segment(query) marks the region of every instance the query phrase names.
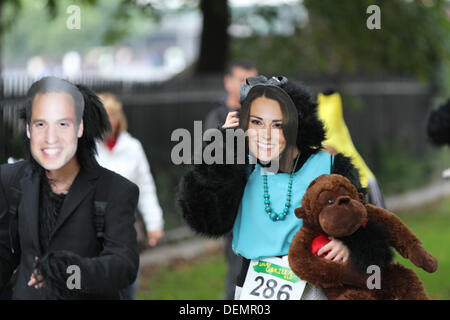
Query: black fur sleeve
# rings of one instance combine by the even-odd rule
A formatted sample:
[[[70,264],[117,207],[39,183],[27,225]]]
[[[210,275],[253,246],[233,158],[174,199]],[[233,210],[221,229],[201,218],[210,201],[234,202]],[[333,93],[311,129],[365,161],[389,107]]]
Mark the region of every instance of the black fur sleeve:
[[[331,173],[338,174],[342,175],[349,179],[359,192],[366,193],[366,190],[361,187],[360,180],[360,176],[358,171],[351,162],[350,158],[345,156],[341,153],[337,153],[334,159],[333,165]]]
[[[437,109],[432,111],[429,116],[427,123],[427,132],[428,136],[433,144],[437,146],[441,146],[445,144],[450,144],[450,99],[449,99]]]
[[[61,250],[61,251],[50,252],[46,254],[40,259],[35,264],[37,272],[36,278],[38,279],[38,275],[42,275],[45,280],[44,285],[42,288],[44,297],[47,299],[56,299],[60,300],[71,299],[80,299],[87,297],[88,293],[84,286],[76,290],[71,290],[67,284],[70,275],[67,271],[69,266],[78,266],[80,269],[83,264],[83,259],[79,256],[71,252]]]
[[[232,229],[247,180],[247,172],[248,164],[236,164],[236,158],[234,164],[204,164],[195,165],[185,174],[180,183],[177,196],[179,205],[181,207],[182,215],[189,226],[195,231],[200,234],[211,237],[218,237],[227,233]],[[224,159],[226,153],[224,147]]]

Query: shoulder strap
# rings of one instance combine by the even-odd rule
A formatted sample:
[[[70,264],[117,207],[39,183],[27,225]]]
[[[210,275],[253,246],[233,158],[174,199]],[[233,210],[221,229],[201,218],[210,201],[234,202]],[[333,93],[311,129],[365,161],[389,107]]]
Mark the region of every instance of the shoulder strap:
[[[97,182],[94,199],[94,227],[96,232],[96,236],[99,241],[103,242],[104,238],[105,222],[105,217],[106,209],[108,202],[108,196],[110,184],[111,176],[106,170],[101,175],[98,182]]]

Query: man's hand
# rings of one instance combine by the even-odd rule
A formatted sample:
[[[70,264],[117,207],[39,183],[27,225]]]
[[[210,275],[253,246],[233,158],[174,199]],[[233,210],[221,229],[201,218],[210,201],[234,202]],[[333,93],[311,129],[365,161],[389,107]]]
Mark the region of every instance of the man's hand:
[[[28,283],[28,286],[34,286],[36,289],[41,288],[44,286],[43,279],[42,275],[39,274],[37,269],[35,269],[31,275],[30,279]],[[38,261],[38,257],[35,257],[35,261],[37,262]]]
[[[148,242],[151,247],[153,247],[157,245],[159,241],[164,235],[164,231],[162,230],[151,230],[153,231],[148,231],[147,236],[148,234]]]
[[[326,244],[321,248],[318,250],[317,254],[319,257],[323,255],[321,254],[327,253],[325,257],[323,258],[337,262],[341,262],[345,263],[348,261],[349,257],[349,249],[344,245],[342,241],[332,238],[334,237],[328,237],[331,241]]]

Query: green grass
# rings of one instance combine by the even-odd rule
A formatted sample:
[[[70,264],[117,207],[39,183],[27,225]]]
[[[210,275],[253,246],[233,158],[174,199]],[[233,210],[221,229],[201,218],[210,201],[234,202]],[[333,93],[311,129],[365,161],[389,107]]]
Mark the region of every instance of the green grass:
[[[224,281],[226,270],[225,260],[222,252],[215,252],[189,262],[185,261],[179,261],[156,268],[144,269],[141,276],[140,289],[137,299],[159,299],[163,300],[170,299],[176,300],[185,299],[201,300],[206,299],[224,299]],[[438,271],[432,274],[427,273],[413,265],[410,261],[397,256],[396,260],[407,267],[415,271],[423,282],[428,295],[433,299],[450,299],[450,199],[446,199],[429,206],[416,210],[399,214],[402,221],[422,240],[424,248],[438,260],[439,266]]]
[[[438,269],[435,273],[430,274],[414,266],[410,261],[398,256],[397,261],[409,268],[413,269],[417,274],[424,284],[426,292],[433,299],[450,299],[450,218],[450,199],[446,199],[429,206],[400,215],[401,220],[422,240],[423,247],[437,259],[439,265]]]
[[[225,259],[223,252],[216,252],[189,262],[183,261],[174,262],[168,265],[164,265],[158,268],[144,269],[140,279],[140,288],[137,298],[147,300],[149,299],[154,300],[218,300],[224,299],[224,282],[226,271]]]

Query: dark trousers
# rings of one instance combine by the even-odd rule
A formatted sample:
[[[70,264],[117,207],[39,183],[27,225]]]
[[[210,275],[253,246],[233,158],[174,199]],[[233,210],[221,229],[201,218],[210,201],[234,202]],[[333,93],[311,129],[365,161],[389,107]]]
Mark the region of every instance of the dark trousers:
[[[237,279],[241,272],[243,260],[243,258],[235,254],[232,249],[232,241],[233,237],[231,232],[224,237],[225,243],[225,255],[228,269],[227,271],[225,283],[225,300],[234,300],[235,287],[237,283]]]

